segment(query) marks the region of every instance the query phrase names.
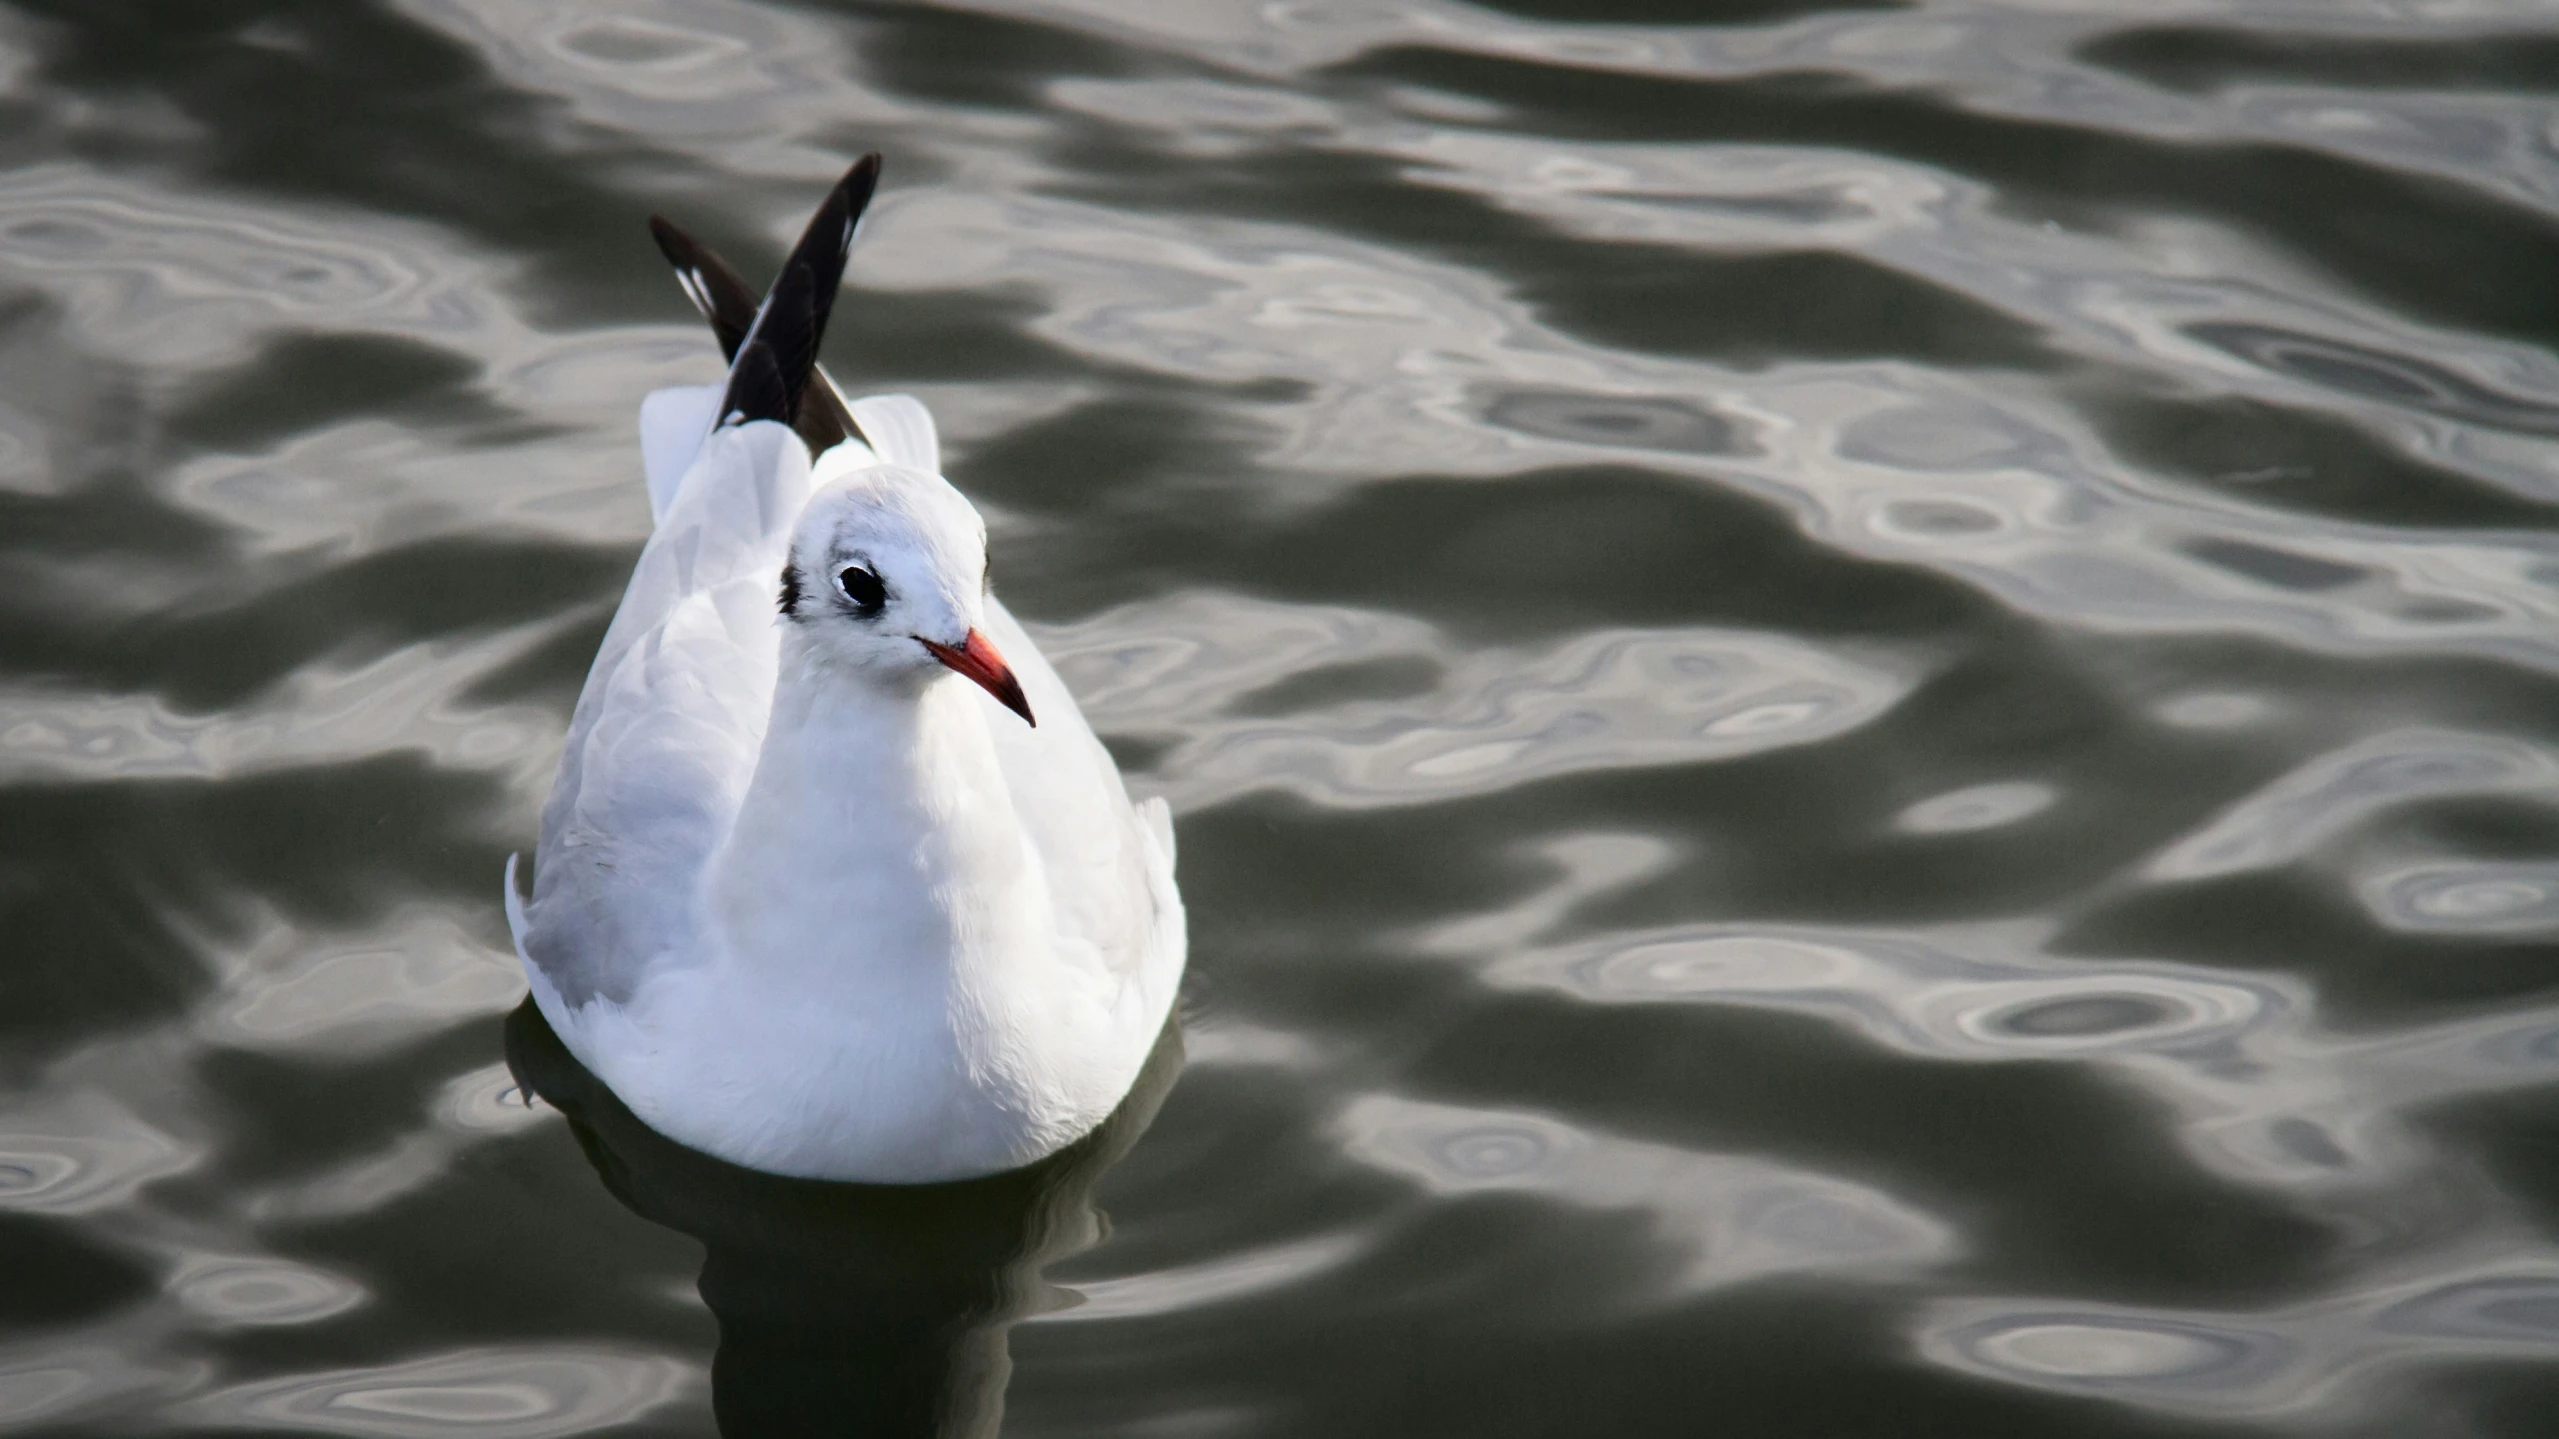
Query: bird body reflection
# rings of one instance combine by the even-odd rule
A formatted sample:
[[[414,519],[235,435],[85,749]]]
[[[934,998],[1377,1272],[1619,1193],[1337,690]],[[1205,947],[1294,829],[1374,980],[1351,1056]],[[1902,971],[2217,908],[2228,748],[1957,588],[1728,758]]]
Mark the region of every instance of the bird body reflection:
[[[1002,1417],[1012,1324],[1058,1306],[1062,1293],[1042,1281],[1043,1267],[1098,1243],[1107,1226],[1090,1199],[1098,1180],[1147,1127],[1182,1065],[1178,1020],[1167,1022],[1126,1101],[1093,1133],[1031,1166],[977,1179],[927,1185],[875,1185],[794,1179],[747,1169],[682,1146],[650,1129],[569,1053],[530,999],[506,1021],[506,1057],[520,1086],[559,1108],[607,1188],[636,1214],[698,1239],[707,1249],[698,1290],[718,1322],[720,1338],[712,1369],[714,1412],[723,1435],[994,1435]]]

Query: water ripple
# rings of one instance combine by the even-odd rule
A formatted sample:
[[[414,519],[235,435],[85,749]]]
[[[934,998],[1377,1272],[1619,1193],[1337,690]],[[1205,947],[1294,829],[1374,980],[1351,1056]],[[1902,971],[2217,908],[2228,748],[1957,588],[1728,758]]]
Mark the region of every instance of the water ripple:
[[[2178,841],[2149,864],[2150,876],[2163,880],[2202,879],[2293,862],[2367,819],[2414,801],[2453,796],[2488,795],[2538,799],[2559,790],[2559,757],[2521,739],[2415,728],[2376,735],[2316,757],[2225,810],[2202,829]]]
[[[200,1377],[203,1365],[151,1369],[138,1363],[128,1351],[106,1345],[57,1343],[38,1350],[26,1347],[0,1354],[0,1415],[13,1427],[72,1418],[86,1411],[105,1413],[118,1404],[128,1405]]]
[[[1940,1221],[1882,1192],[1846,1181],[1744,1156],[1705,1154],[1590,1132],[1538,1114],[1470,1109],[1373,1094],[1354,1100],[1336,1121],[1351,1155],[1443,1194],[1510,1192],[1544,1196],[1569,1205],[1604,1210],[1630,1209],[1650,1215],[1663,1238],[1685,1253],[1670,1288],[1682,1294],[1790,1271],[1838,1272],[1866,1268],[1900,1269],[1937,1263],[1954,1255],[1955,1237]]]
[[[2440,862],[2396,867],[2366,875],[2358,884],[2358,893],[2377,921],[2389,927],[2419,933],[2494,935],[2529,935],[2559,928],[2559,865]]]
[[[1976,1375],[2050,1391],[2093,1395],[2170,1412],[2282,1418],[2326,1432],[2402,1432],[2426,1422],[2419,1389],[2386,1387],[2391,1377],[2499,1358],[2522,1359],[2545,1353],[2558,1327],[2559,1292],[2546,1251],[2514,1255],[2444,1277],[2384,1282],[2276,1309],[2229,1314],[2024,1301],[1971,1301],[1939,1305],[1916,1326],[1919,1350],[1929,1359]]]
[[[2206,1063],[2228,1041],[2256,1036],[2295,1011],[2300,1001],[2288,985],[2253,983],[2193,967],[2115,962],[2093,970],[2020,951],[2014,933],[1952,931],[1922,938],[1904,932],[1786,931],[1703,926],[1607,937],[1503,958],[1485,972],[1500,985],[1558,989],[1595,1002],[1695,1002],[1781,1005],[1824,1013],[1903,1050],[1943,1058],[2017,1058],[2054,1053],[2188,1055]]]
[[[0,511],[0,909],[13,940],[0,1069],[0,1413],[65,1434],[220,1428],[392,1434],[706,1430],[698,1251],[624,1214],[497,1061],[494,1016],[519,992],[494,903],[497,858],[529,837],[565,706],[648,515],[631,473],[635,397],[719,368],[636,226],[661,209],[763,274],[821,181],[862,148],[891,157],[827,357],[849,384],[922,393],[994,528],[999,579],[1145,789],[1179,805],[1193,933],[1191,1073],[1107,1188],[1115,1232],[1079,1305],[1021,1326],[1009,1351],[1016,1428],[1353,1434],[1710,1428],[1738,1435],[2186,1423],[2324,1433],[2543,1430],[2559,1288],[2538,1097],[2559,1079],[2551,696],[2559,618],[2548,25],[2427,4],[2226,6],[2159,16],[1961,1],[1748,0],[1707,21],[1650,3],[961,0],[831,13],[731,0],[575,9],[460,0],[241,16],[33,0],[0,19]],[[1270,1358],[1320,1331],[1324,1381]]]
[[[1941,794],[1909,805],[1893,819],[1894,827],[1916,834],[1957,834],[2001,827],[2028,819],[2050,807],[2060,796],[2051,786],[2034,781],[2010,781],[1971,786]]]
[[[1357,1234],[1328,1234],[1228,1255],[1212,1261],[1119,1278],[1080,1281],[1074,1286],[1080,1298],[1073,1306],[1042,1317],[1045,1323],[1084,1323],[1190,1312],[1209,1306],[1257,1297],[1340,1268],[1368,1246]]]
[[[2238,1327],[2083,1309],[2060,1308],[2006,1313],[1964,1324],[1931,1328],[1923,1339],[1923,1353],[1989,1376],[2055,1389],[2125,1396],[2174,1396],[2182,1404],[2209,1408],[2217,1395],[2248,1392],[2284,1371],[2293,1353],[2279,1338]]]
[[[421,334],[453,333],[486,323],[488,268],[462,263],[432,236],[387,221],[361,239],[315,216],[292,216],[272,206],[230,203],[124,182],[76,165],[38,165],[0,176],[0,214],[8,215],[0,277],[36,287],[60,303],[86,348],[124,360],[189,369],[237,357],[260,332],[281,325],[369,325]]]
[[[365,1290],[346,1278],[307,1266],[268,1259],[207,1257],[184,1266],[170,1281],[171,1292],[182,1306],[218,1326],[257,1326],[301,1324],[323,1320],[364,1302]]]
[[[477,930],[450,911],[413,907],[357,934],[317,934],[270,914],[209,959],[226,980],[219,1003],[199,1019],[199,1030],[210,1042],[264,1048],[347,1048],[376,1046],[390,1033],[434,1031],[466,1016],[502,1014],[523,995],[523,981],[512,951],[492,951]]]
[[[1354,808],[1417,804],[1592,770],[1709,762],[1827,740],[1871,722],[1907,693],[1911,677],[1776,637],[1716,631],[1598,631],[1542,651],[1499,650],[1453,655],[1449,643],[1388,617],[1278,608],[1229,597],[1200,595],[1141,610],[1121,610],[1071,630],[1044,629],[1041,644],[1085,697],[1087,714],[1102,731],[1182,736],[1155,766],[1178,807],[1197,808],[1260,789],[1282,789],[1320,803]],[[1237,699],[1315,667],[1399,654],[1435,654],[1447,667],[1433,692],[1406,700],[1349,702],[1273,720],[1228,714]],[[1177,672],[1179,683],[1159,688],[1153,679]]]
[[[105,1093],[64,1087],[42,1097],[0,1108],[0,1208],[54,1214],[79,1214],[126,1205],[149,1182],[188,1170],[203,1158],[199,1147],[159,1129]]]
[[[698,1369],[671,1359],[568,1346],[531,1349],[466,1350],[388,1365],[303,1374],[238,1386],[206,1396],[190,1408],[193,1421],[215,1427],[271,1427],[354,1435],[415,1436],[466,1434],[498,1439],[538,1439],[633,1421],[682,1396],[700,1382]]]

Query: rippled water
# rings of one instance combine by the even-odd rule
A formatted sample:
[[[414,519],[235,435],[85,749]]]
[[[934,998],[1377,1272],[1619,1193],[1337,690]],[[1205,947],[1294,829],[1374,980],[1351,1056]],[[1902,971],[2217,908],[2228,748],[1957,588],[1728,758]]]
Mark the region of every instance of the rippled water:
[[[566,710],[647,523],[630,422],[640,393],[718,369],[641,225],[662,209],[761,273],[850,153],[890,156],[829,356],[846,383],[923,394],[994,530],[996,574],[1144,789],[1174,801],[1194,937],[1180,1076],[1124,1158],[1039,1182],[1039,1223],[989,1239],[967,1360],[1015,1434],[2537,1434],[2559,1429],[2559,368],[2559,25],[2461,0],[1930,3],[1202,0],[803,8],[704,0],[589,8],[459,0],[161,5],[52,0],[0,16],[0,1333],[0,1424],[54,1435],[239,1429],[389,1436],[709,1432],[715,1331],[701,1244],[624,1206],[761,1255],[722,1320],[810,1275],[866,1283],[865,1210],[737,1235],[729,1191],[668,1181],[514,1095],[500,1035],[521,990],[498,910],[501,860],[530,842]],[[883,1279],[866,1324],[923,1301]]]

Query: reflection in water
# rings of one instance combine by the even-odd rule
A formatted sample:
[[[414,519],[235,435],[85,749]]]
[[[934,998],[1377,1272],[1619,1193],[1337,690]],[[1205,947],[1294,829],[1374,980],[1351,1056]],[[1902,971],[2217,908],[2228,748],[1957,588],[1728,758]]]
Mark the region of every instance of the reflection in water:
[[[376,1439],[422,1439],[432,1435],[467,1433],[491,1439],[547,1439],[630,1422],[681,1393],[688,1377],[682,1366],[661,1358],[644,1358],[595,1349],[563,1348],[542,1353],[473,1348],[389,1366],[295,1375],[285,1380],[249,1384],[205,1397],[187,1416],[209,1426],[322,1433]]]
[[[2104,1395],[2117,1402],[2168,1412],[2273,1418],[2318,1405],[2350,1384],[2376,1385],[2400,1371],[2447,1362],[2542,1360],[2559,1341],[2559,1269],[2543,1257],[2487,1254],[2480,1271],[2414,1280],[2398,1277],[2276,1309],[2238,1313],[2063,1305],[2027,1300],[2006,1304],[1940,1305],[1919,1324],[1917,1343],[1930,1358],[1964,1370],[2053,1392]],[[2373,1432],[2419,1432],[2420,1424],[2381,1427]]]
[[[1096,725],[1119,732],[1178,736],[1156,763],[1177,778],[1167,789],[1178,803],[1204,805],[1263,789],[1279,789],[1324,805],[1357,808],[1421,804],[1584,771],[1731,758],[1818,742],[1868,724],[1908,693],[1912,679],[1882,655],[1851,660],[1774,636],[1710,630],[1599,630],[1565,645],[1463,652],[1446,638],[1392,616],[1271,607],[1233,595],[1187,594],[1145,606],[1128,606],[1077,626],[1041,629],[1042,649],[1077,689]],[[1253,714],[1251,696],[1315,666],[1439,655],[1443,671],[1425,692],[1378,701],[1356,695],[1273,718]]]
[[[364,1298],[359,1288],[337,1276],[277,1261],[212,1259],[183,1269],[171,1283],[178,1301],[213,1323],[231,1325],[298,1324],[322,1319],[356,1305]]]
[[[1740,448],[1729,421],[1675,398],[1527,391],[1498,394],[1485,408],[1485,423],[1537,435],[1595,445],[1712,454],[1728,453]]]
[[[1374,1095],[1356,1100],[1338,1120],[1349,1154],[1445,1195],[1505,1191],[1546,1195],[1574,1207],[1648,1214],[1677,1260],[1620,1293],[1619,1300],[1671,1298],[1784,1273],[1909,1272],[1949,1258],[1955,1244],[1941,1224],[1870,1188],[1757,1160],[1704,1153],[1586,1133],[1540,1115],[1477,1111]]]
[[[1044,1267],[1093,1245],[1105,1230],[1091,1191],[1149,1124],[1182,1067],[1179,1019],[1169,1022],[1127,1100],[1091,1135],[1034,1166],[974,1181],[918,1186],[858,1185],[787,1179],[741,1168],[685,1148],[651,1131],[572,1058],[528,999],[506,1021],[507,1059],[522,1085],[563,1111],[598,1176],[633,1213],[698,1239],[705,1248],[698,1291],[720,1325],[712,1371],[713,1407],[723,1433],[743,1437],[837,1434],[993,1436],[1001,1421],[1009,1372],[1008,1334],[1016,1323],[1072,1301],[1041,1278]]]
[[[80,1088],[36,1104],[23,1104],[0,1112],[0,1210],[66,1214],[113,1209],[128,1203],[149,1182],[189,1168],[201,1158],[191,1146],[157,1129],[106,1094]]]

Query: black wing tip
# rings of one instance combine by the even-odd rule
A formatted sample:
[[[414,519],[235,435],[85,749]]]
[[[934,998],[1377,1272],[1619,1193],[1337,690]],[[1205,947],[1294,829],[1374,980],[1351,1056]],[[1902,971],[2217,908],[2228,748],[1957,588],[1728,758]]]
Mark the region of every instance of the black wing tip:
[[[857,226],[876,190],[884,159],[876,150],[858,157],[828,192],[793,247],[770,291],[742,322],[732,311],[746,306],[747,289],[726,262],[662,214],[649,216],[651,235],[733,359],[719,424],[724,427],[770,418],[795,427],[816,453],[858,432],[850,415],[816,370],[818,352]]]
[[[837,182],[836,191],[844,196],[853,217],[857,219],[866,209],[875,192],[883,170],[884,160],[881,152],[871,151],[858,158]]]
[[[751,338],[741,349],[733,366],[722,402],[718,427],[729,428],[759,420],[773,420],[788,424],[791,419],[791,396],[772,348],[759,338]]]
[[[756,304],[754,294],[721,256],[662,214],[649,217],[650,230],[664,258],[672,265],[681,288],[711,327],[725,357],[733,360],[753,321]]]
[[[815,280],[813,316],[821,334],[832,305],[859,222],[875,192],[879,171],[877,152],[863,157],[838,180],[812,215],[784,263],[786,275],[791,265],[808,265]]]
[[[848,438],[867,440],[831,382],[821,372],[814,375],[802,394],[799,414],[794,423],[813,455],[823,454]]]
[[[797,416],[801,396],[809,384],[816,362],[816,350],[824,322],[824,308],[816,275],[806,262],[793,260],[777,280],[754,333],[756,342],[770,347],[787,392],[792,418]]]

